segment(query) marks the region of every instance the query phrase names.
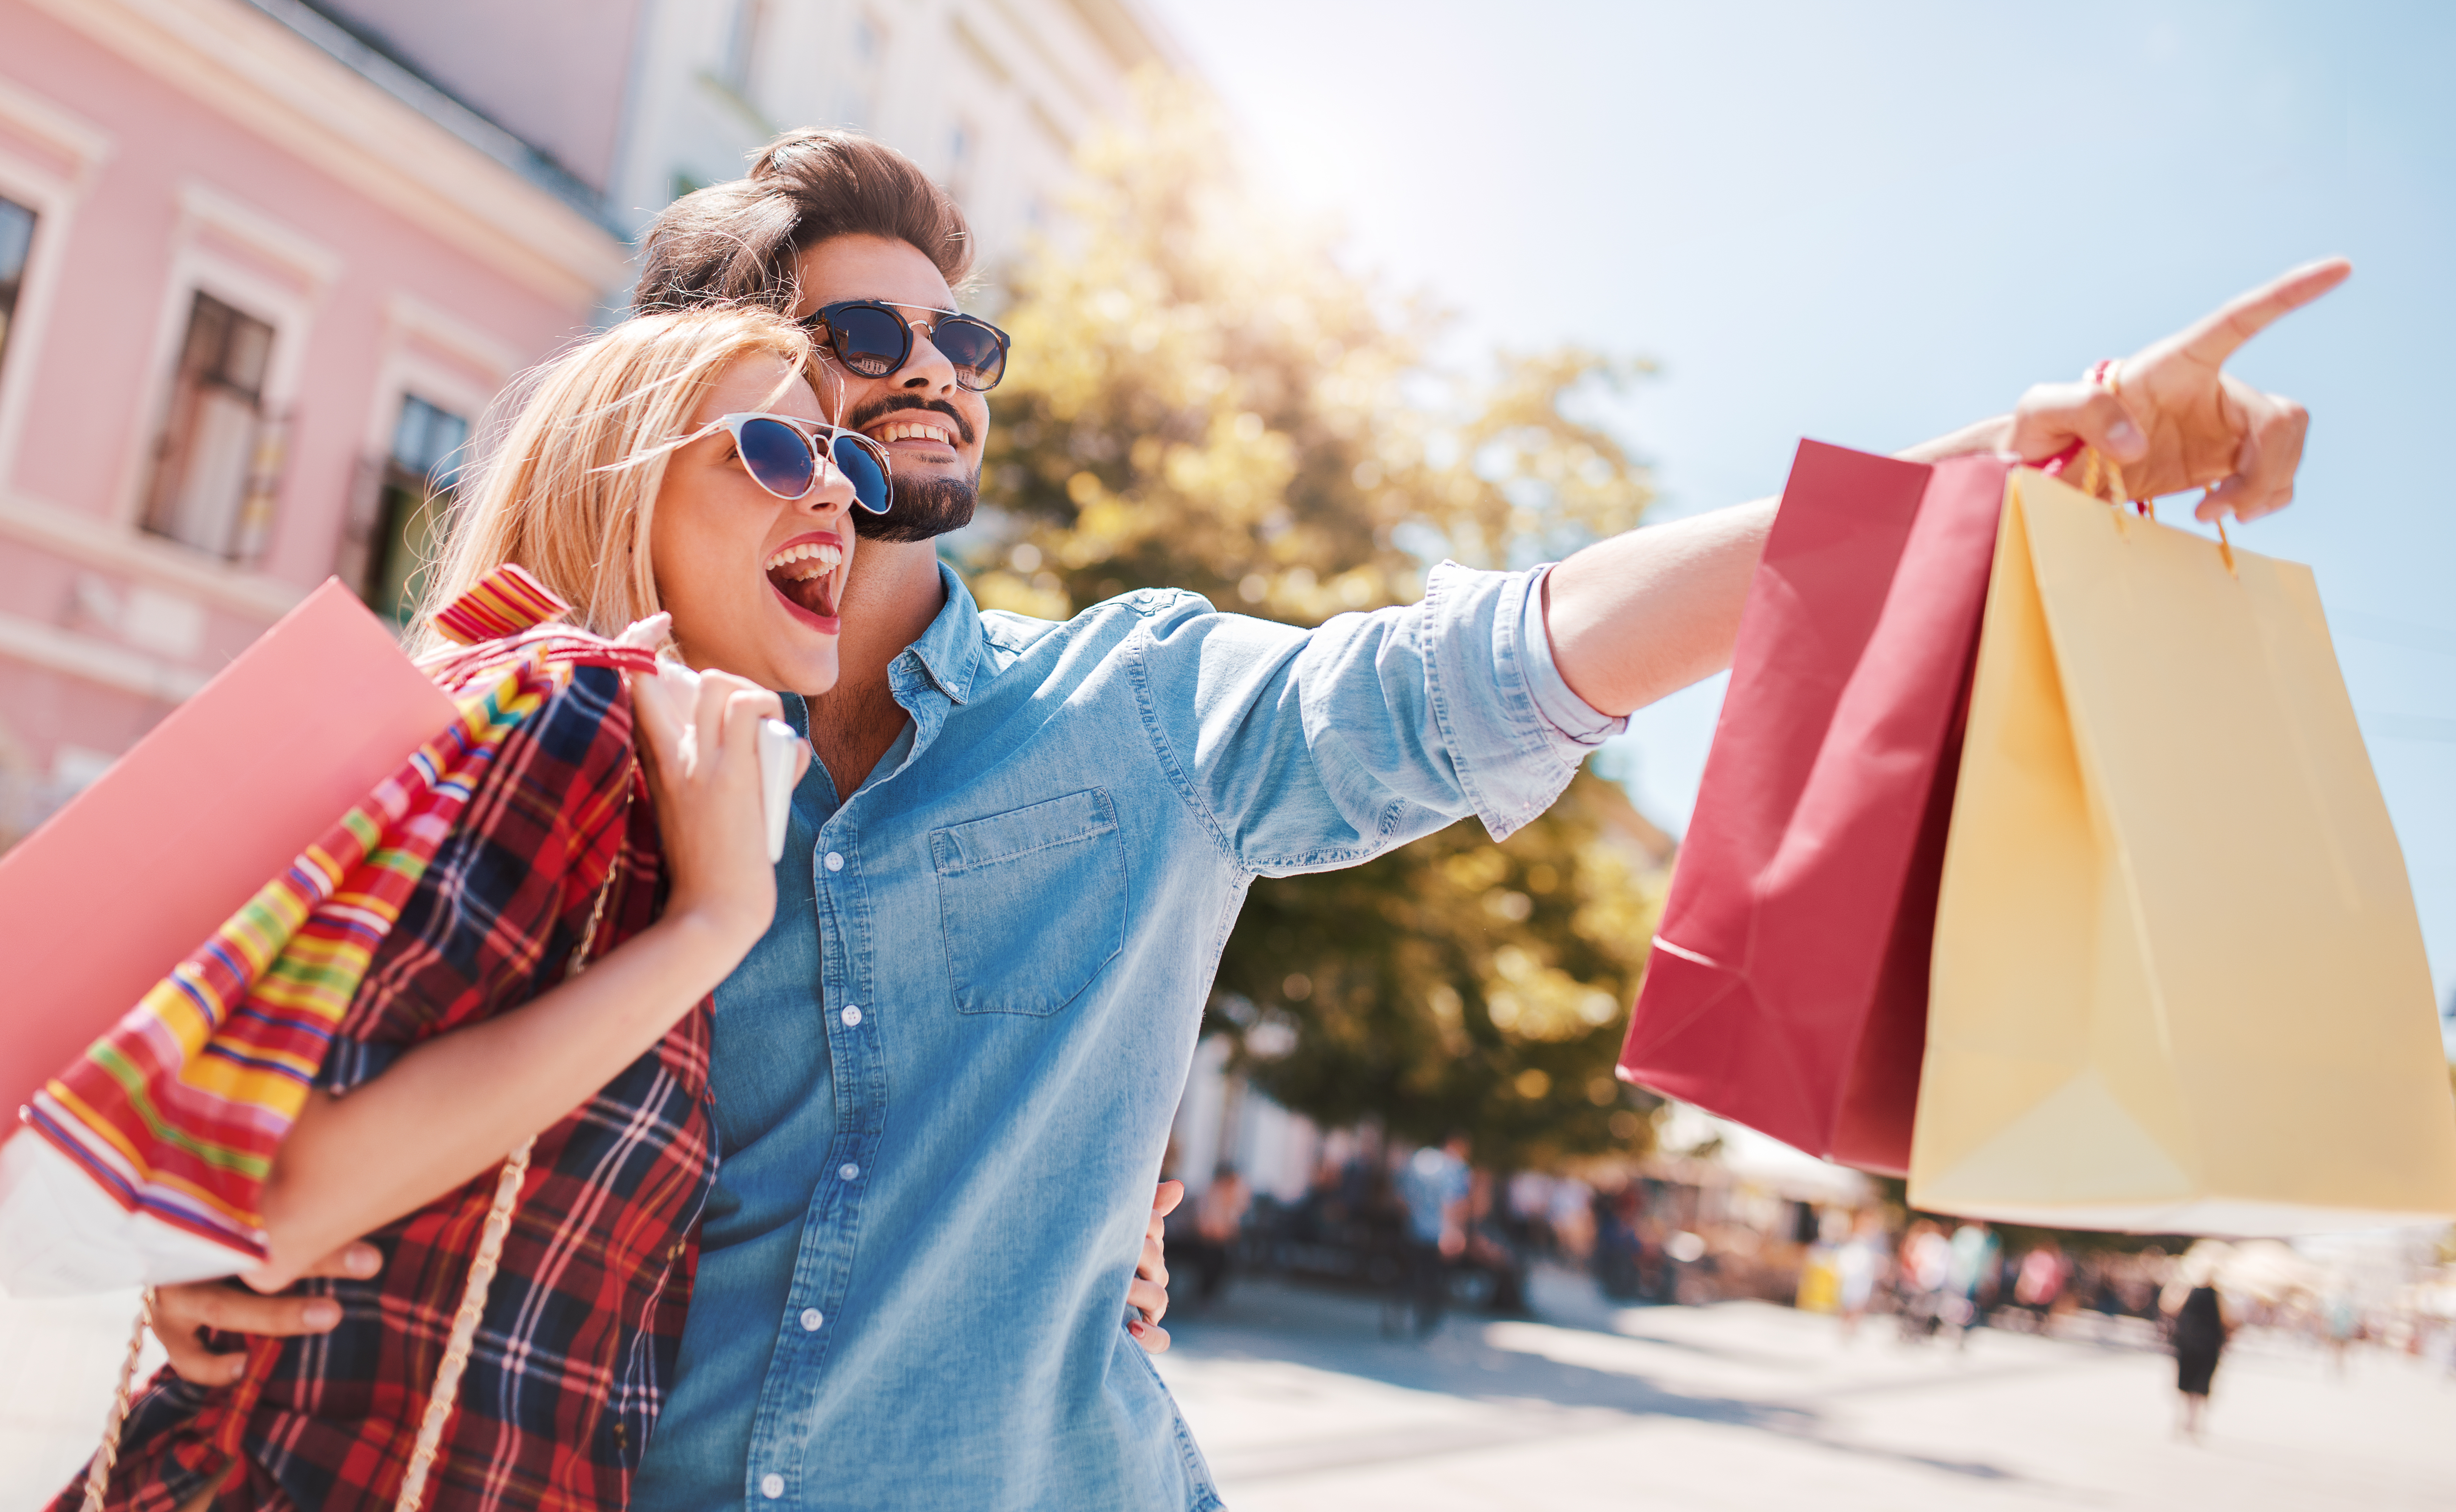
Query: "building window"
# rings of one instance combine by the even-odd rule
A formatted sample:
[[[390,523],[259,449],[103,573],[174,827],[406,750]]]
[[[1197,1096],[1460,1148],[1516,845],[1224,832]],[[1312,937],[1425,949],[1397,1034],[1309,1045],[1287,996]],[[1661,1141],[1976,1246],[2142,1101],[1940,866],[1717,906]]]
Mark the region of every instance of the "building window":
[[[406,623],[423,592],[426,575],[440,549],[468,432],[467,419],[412,394],[404,397],[389,455],[369,469],[367,504],[354,514],[359,523],[345,542],[342,572],[371,606],[399,623]]]
[[[839,71],[840,86],[836,114],[839,123],[852,129],[869,129],[876,112],[872,88],[882,69],[887,38],[881,27],[865,11],[854,12],[849,52],[851,68]]]
[[[768,0],[737,0],[727,40],[725,72],[726,80],[747,98],[750,96],[758,59],[769,20]]]
[[[267,411],[265,387],[275,337],[274,327],[199,291],[194,296],[145,518],[146,529],[225,560],[249,562],[260,554],[267,540],[285,443],[282,424]]]
[[[10,199],[0,197],[0,361],[5,361],[36,218],[34,211]]]
[[[949,171],[945,186],[950,195],[960,205],[969,200],[978,139],[969,122],[958,118],[951,132],[949,145]]]

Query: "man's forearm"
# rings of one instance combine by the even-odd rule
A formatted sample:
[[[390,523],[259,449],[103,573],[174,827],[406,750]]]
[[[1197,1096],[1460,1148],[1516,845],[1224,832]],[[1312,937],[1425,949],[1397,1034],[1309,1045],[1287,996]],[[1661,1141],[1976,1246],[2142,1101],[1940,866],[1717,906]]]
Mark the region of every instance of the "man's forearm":
[[[1950,457],[2004,449],[2012,440],[2014,424],[2013,416],[2005,415],[1975,422],[1947,435],[1893,454],[1900,460],[1921,462],[1934,462]]]
[[[1777,501],[1764,500],[1613,537],[1572,555],[1545,576],[1545,616],[1556,667],[1571,691],[1604,715],[1624,715],[1726,668],[1730,661],[1742,604],[1774,517]]]
[[[1547,576],[1545,614],[1556,666],[1570,689],[1604,715],[1624,715],[1729,667],[1745,596],[1774,518],[1777,501],[1765,500],[1614,537],[1576,553]],[[1904,460],[1923,462],[2000,448],[2011,436],[2010,416],[1983,420],[1895,454]]]

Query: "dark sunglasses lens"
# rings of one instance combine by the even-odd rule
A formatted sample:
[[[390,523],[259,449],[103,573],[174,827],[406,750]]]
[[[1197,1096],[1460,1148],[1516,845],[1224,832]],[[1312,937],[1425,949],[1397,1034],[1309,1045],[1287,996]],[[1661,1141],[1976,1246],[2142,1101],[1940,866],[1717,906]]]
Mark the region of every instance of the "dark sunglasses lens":
[[[852,437],[839,436],[831,445],[830,454],[836,465],[851,482],[858,505],[869,513],[883,515],[890,511],[890,480],[876,454]]]
[[[799,431],[777,420],[756,419],[742,422],[738,435],[740,455],[747,471],[762,487],[782,499],[798,500],[808,493],[814,478],[814,460],[810,447]]]
[[[1006,351],[993,329],[984,323],[959,317],[949,317],[939,322],[931,339],[955,369],[958,382],[971,391],[981,392],[994,387],[1002,376]]]
[[[887,377],[902,365],[906,353],[910,331],[894,314],[883,308],[860,306],[836,310],[827,317],[832,345],[838,359],[857,374],[871,378]]]

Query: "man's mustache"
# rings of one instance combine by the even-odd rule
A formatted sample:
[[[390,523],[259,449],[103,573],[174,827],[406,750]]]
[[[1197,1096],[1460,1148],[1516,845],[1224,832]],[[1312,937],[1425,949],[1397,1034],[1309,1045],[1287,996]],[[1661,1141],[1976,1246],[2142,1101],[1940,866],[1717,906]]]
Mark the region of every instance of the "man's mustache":
[[[963,443],[969,447],[975,439],[975,430],[952,404],[944,400],[927,400],[905,395],[890,395],[860,407],[850,419],[842,422],[847,428],[865,432],[887,416],[901,411],[922,410],[941,415],[952,422]]]

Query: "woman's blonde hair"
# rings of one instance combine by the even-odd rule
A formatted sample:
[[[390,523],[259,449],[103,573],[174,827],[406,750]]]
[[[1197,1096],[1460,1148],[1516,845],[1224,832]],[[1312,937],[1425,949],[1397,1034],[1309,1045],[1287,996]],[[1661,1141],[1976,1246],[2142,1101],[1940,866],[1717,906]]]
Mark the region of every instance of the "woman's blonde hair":
[[[443,549],[428,577],[413,624],[409,650],[417,656],[445,648],[429,617],[502,563],[516,562],[574,605],[573,622],[608,637],[660,609],[649,546],[654,509],[667,461],[713,383],[736,358],[767,351],[780,359],[780,382],[764,404],[771,404],[807,372],[812,356],[808,333],[766,309],[733,306],[634,317],[523,375],[498,403],[455,507]]]

